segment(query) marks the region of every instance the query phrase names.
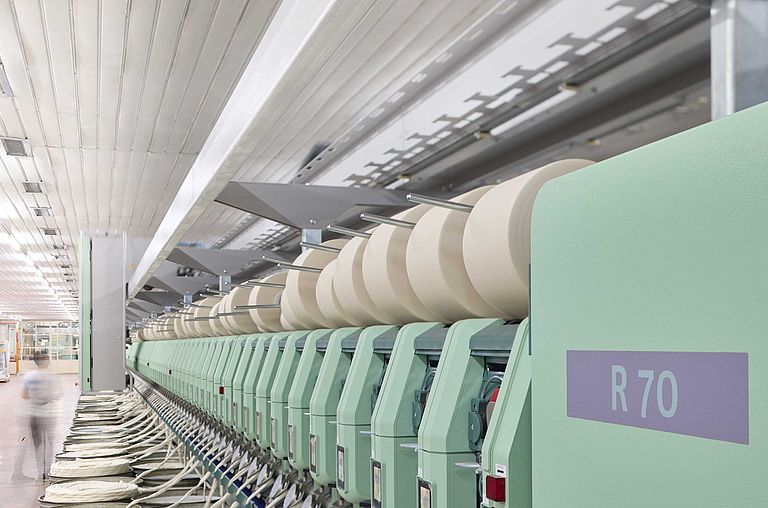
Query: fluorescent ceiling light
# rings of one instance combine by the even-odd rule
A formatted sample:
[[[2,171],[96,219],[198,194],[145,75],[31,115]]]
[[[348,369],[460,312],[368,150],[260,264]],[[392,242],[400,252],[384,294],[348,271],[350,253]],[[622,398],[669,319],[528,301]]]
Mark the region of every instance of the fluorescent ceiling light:
[[[41,182],[30,182],[21,182],[25,192],[30,193],[43,193]]]
[[[31,147],[27,139],[4,137],[0,137],[0,143],[6,156],[14,157],[31,157]]]
[[[52,216],[52,212],[51,208],[47,207],[32,207],[32,210],[36,217],[48,217]]]

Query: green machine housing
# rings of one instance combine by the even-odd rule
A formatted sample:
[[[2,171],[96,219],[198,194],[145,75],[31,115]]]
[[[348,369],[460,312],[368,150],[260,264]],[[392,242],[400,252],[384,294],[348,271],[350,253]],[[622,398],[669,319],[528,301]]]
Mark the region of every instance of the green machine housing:
[[[371,418],[371,503],[373,508],[415,508],[417,504],[417,435],[448,331],[446,325],[439,323],[415,323],[405,325],[399,330],[377,397]]]
[[[763,104],[629,152],[552,181],[542,188],[534,206],[532,232],[531,300],[533,505],[539,507],[766,507],[768,458],[768,341],[764,340],[768,324],[768,104]]]
[[[337,410],[357,342],[363,329],[354,327],[335,329],[328,342],[317,379],[317,384],[310,400],[310,432],[309,443],[310,473],[315,482],[321,486],[335,486],[336,475]]]
[[[238,429],[247,438],[252,440],[255,438],[256,418],[255,414],[256,410],[256,391],[269,351],[270,345],[272,341],[272,334],[260,334],[250,343],[253,349],[251,360],[242,383],[241,409],[239,419]]]
[[[385,325],[366,327],[357,340],[346,381],[340,397],[337,411],[336,486],[340,496],[353,505],[358,506],[370,500],[370,464],[372,435],[371,428],[371,418],[376,400],[375,396],[380,386],[393,348],[398,334],[398,327]]]
[[[470,319],[455,323],[449,330],[418,434],[418,493],[419,507],[463,508],[477,505],[480,494],[478,487],[478,459],[488,427],[488,416],[494,405],[519,325],[506,323],[499,319]]]
[[[298,345],[304,342],[309,332],[301,331],[292,333],[280,341],[279,347],[282,351],[281,358],[270,393],[270,447],[273,457],[286,462],[288,458],[288,431],[289,393],[294,382],[297,369],[302,352]]]
[[[309,456],[310,424],[309,408],[312,394],[317,384],[317,380],[328,343],[333,330],[327,329],[313,330],[302,340],[298,341],[296,347],[302,353],[295,374],[295,380],[292,385],[288,397],[288,424],[287,428],[288,444],[288,458],[290,466],[300,472],[310,471]]]
[[[270,447],[271,435],[271,406],[270,402],[272,386],[279,366],[283,351],[280,346],[281,342],[291,334],[288,332],[282,332],[271,335],[261,371],[255,387],[253,413],[249,418],[252,422],[250,426],[252,430],[250,436],[262,450],[268,451]]]
[[[256,349],[259,339],[258,335],[252,335],[244,338],[241,342],[241,357],[233,378],[232,385],[231,418],[230,423],[235,430],[242,432],[243,401],[244,383],[254,358]],[[256,360],[253,368],[258,368]]]

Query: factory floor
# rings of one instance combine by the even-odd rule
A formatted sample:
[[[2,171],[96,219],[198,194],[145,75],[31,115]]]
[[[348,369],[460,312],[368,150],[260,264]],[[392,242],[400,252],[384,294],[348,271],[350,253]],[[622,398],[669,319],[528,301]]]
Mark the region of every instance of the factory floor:
[[[7,383],[0,383],[0,434],[3,438],[0,442],[0,508],[34,508],[39,506],[36,498],[44,492],[46,484],[36,478],[35,452],[30,434],[29,420],[26,409],[26,402],[21,396],[24,376],[23,371],[21,375],[11,377],[11,381]],[[63,440],[67,433],[72,421],[77,400],[80,394],[80,387],[76,385],[77,375],[61,374],[57,376],[61,389],[61,397],[52,404],[51,413],[52,452],[51,456],[61,450]],[[16,480],[12,479],[16,462],[23,455],[23,474],[31,478]]]

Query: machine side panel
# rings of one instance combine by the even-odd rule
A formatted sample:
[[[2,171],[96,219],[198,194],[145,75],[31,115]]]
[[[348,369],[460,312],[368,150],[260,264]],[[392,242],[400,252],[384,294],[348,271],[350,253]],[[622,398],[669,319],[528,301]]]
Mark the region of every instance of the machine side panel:
[[[768,219],[766,162],[768,158],[768,104],[764,104],[632,151],[559,178],[544,186],[538,197],[533,214],[531,301],[533,468],[533,499],[535,507],[602,507],[695,506],[700,508],[730,506],[754,507],[765,505],[768,489],[764,474],[768,467],[768,390],[768,347],[764,332],[768,329]],[[748,354],[748,445],[660,430],[568,417],[567,351],[631,352],[742,353]],[[607,410],[661,414],[674,420],[676,407],[709,399],[662,361],[641,367],[622,365],[619,356],[601,373]],[[644,383],[639,397],[633,397],[628,384],[624,392],[623,383]]]

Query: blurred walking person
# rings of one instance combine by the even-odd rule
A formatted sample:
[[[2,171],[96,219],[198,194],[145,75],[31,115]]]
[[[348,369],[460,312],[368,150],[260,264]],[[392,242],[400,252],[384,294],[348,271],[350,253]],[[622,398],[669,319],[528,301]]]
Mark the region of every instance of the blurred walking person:
[[[37,479],[45,480],[48,476],[48,471],[53,458],[52,433],[52,402],[58,399],[62,392],[57,377],[48,371],[49,361],[47,351],[37,351],[33,357],[37,370],[24,375],[22,398],[26,400],[26,411],[29,423],[30,433],[35,450],[35,456],[38,473]],[[12,480],[16,481],[31,480],[23,472],[23,464],[26,453],[21,453],[17,457]]]

